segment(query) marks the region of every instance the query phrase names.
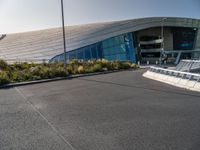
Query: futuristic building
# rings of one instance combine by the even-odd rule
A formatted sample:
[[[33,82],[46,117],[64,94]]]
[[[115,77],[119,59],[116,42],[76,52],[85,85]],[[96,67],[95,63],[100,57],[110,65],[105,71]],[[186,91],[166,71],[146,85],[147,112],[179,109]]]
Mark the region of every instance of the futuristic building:
[[[147,18],[101,23],[83,25],[69,26],[66,27],[66,39],[67,47],[66,52],[67,60],[75,59],[86,60],[101,59],[127,61],[135,62],[139,61],[143,62],[148,61],[155,63],[161,58],[165,56],[169,57],[169,60],[184,58],[200,59],[200,20],[187,18],[177,18],[169,17],[165,18],[159,17],[154,17],[152,18]],[[10,63],[16,62],[35,62],[39,63],[44,61],[53,62],[64,61],[63,47],[62,28],[55,28],[46,30],[22,33],[4,35],[0,36],[0,59],[4,59]]]

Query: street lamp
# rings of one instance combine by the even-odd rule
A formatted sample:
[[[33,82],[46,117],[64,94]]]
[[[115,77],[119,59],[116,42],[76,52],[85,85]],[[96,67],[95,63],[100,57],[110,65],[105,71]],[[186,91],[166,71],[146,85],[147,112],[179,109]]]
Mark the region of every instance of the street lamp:
[[[67,71],[66,66],[66,44],[65,31],[65,26],[64,17],[64,13],[63,0],[61,0],[61,5],[62,19],[62,23],[63,35],[63,39],[64,53],[64,65],[65,73]]]
[[[164,51],[164,21],[168,18],[162,18],[161,23],[161,37],[162,41],[161,46],[160,59],[160,65],[162,65],[162,55]]]

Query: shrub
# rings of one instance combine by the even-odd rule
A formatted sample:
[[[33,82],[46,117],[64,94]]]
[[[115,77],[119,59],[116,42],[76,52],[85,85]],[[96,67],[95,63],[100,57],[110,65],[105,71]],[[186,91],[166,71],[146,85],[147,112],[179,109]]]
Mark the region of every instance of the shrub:
[[[72,65],[79,65],[79,64],[78,60],[74,59],[72,60],[71,60],[69,64]]]
[[[73,68],[73,74],[77,74],[78,73],[78,69],[79,65],[74,65]]]
[[[29,71],[31,71],[29,73],[36,76],[40,76],[40,67],[38,66],[34,67],[31,67]]]
[[[39,76],[32,76],[32,80],[41,80],[41,77]]]
[[[124,62],[121,64],[121,68],[119,69],[130,69],[131,67],[131,63],[129,62]]]
[[[67,66],[67,71],[69,74],[73,74],[73,67],[70,65]]]
[[[20,70],[29,69],[30,67],[31,66],[27,63],[14,63],[13,66],[16,70]]]
[[[131,68],[134,69],[138,68],[138,66],[137,65],[133,63],[132,65],[131,63]]]
[[[127,69],[132,68],[136,69],[138,65],[132,64],[129,62],[122,62],[118,61],[110,62],[106,60],[102,60],[83,62],[79,62],[76,60],[72,60],[67,66],[67,72],[65,72],[64,63],[56,63],[50,64],[46,63],[42,64],[38,64],[30,63],[32,64],[24,63],[16,63],[12,65],[8,65],[5,61],[0,60],[0,84],[5,84],[11,82],[18,82],[35,80],[51,78],[58,77],[65,77],[69,74],[75,74],[80,73],[78,74],[97,72],[110,70]]]
[[[51,77],[65,77],[69,74],[65,72],[65,68],[63,67],[56,67],[58,68],[54,68],[51,70],[51,74],[54,75]]]
[[[29,77],[27,78],[32,79],[33,77],[36,78],[34,77],[39,77],[45,79],[43,78],[47,78],[51,77],[50,72],[50,71],[49,67],[47,67],[42,65],[40,66],[32,67],[28,70],[27,74],[29,74]]]
[[[17,71],[13,71],[11,75],[11,78],[12,82],[19,82],[26,81],[27,80],[26,73],[25,73],[22,71],[18,71],[20,70]]]
[[[122,69],[122,62],[118,61],[116,61],[112,63],[112,65],[113,69],[118,70],[118,69]]]
[[[81,74],[85,73],[84,67],[83,66],[79,66],[78,69],[78,73]]]
[[[8,74],[6,72],[2,71],[1,73],[0,71],[0,85],[8,84],[10,82]]]
[[[102,71],[102,67],[101,64],[95,64],[95,65],[91,67],[91,71],[94,72],[98,72]]]
[[[52,76],[50,68],[45,66],[41,66],[40,68],[39,66],[39,72],[38,76],[39,76],[44,79],[49,78],[51,78],[53,75]],[[37,75],[36,73],[35,75]]]
[[[6,70],[8,68],[8,64],[3,60],[0,60],[0,70]]]
[[[70,61],[70,62],[67,67],[69,67],[67,69],[70,74],[77,74],[78,73],[78,69],[79,65],[80,65],[82,64],[77,61],[79,60],[74,60]]]
[[[64,67],[64,63],[62,62],[58,62],[60,63],[52,64],[46,64],[50,66],[47,67],[53,67],[51,66],[60,67]]]
[[[110,62],[104,59],[97,61],[100,62],[103,68],[106,67],[107,67],[107,66],[109,63]]]
[[[103,59],[100,61],[99,62],[101,65],[104,71],[105,70],[113,70],[114,69],[112,63],[113,62],[110,62],[104,59]]]

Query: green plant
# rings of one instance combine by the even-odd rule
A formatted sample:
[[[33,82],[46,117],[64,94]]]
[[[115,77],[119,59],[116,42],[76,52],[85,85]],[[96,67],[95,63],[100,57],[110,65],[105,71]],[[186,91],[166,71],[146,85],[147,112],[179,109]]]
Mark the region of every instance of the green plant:
[[[132,65],[131,63],[131,68],[134,69],[138,68],[138,66],[137,65],[133,63]]]
[[[99,62],[101,64],[103,68],[108,66],[108,65],[110,62],[104,59],[96,61]]]
[[[102,71],[102,68],[101,64],[93,64],[95,65],[91,67],[92,72],[98,72]]]
[[[121,63],[121,68],[119,69],[130,69],[131,67],[131,63],[129,62],[125,62]]]
[[[8,74],[6,72],[2,71],[1,73],[0,71],[0,85],[2,85],[10,83],[10,80]]]
[[[67,66],[67,71],[69,74],[73,74],[73,67],[70,65]]]
[[[117,70],[122,68],[122,62],[118,61],[116,61],[112,63],[112,65],[113,69]]]
[[[72,60],[71,60],[69,64],[72,65],[79,65],[79,64],[78,60],[74,59]]]
[[[40,80],[42,78],[39,76],[32,76],[32,78],[30,79],[35,80]]]
[[[0,60],[0,70],[6,70],[8,68],[8,64],[3,60]]]
[[[85,73],[84,67],[83,66],[79,66],[78,69],[78,73],[81,74]]]
[[[16,70],[21,70],[28,69],[29,68],[29,64],[27,63],[14,63],[13,66]]]
[[[53,68],[50,73],[54,76],[51,77],[66,77],[68,75],[67,71],[66,73],[64,67],[56,67],[58,68]]]
[[[66,72],[64,67],[64,63],[55,63],[51,64],[45,63],[41,64],[29,63],[31,64],[25,63],[16,63],[12,65],[8,65],[5,61],[0,60],[0,84],[5,84],[11,82],[18,82],[45,79],[57,77],[65,77],[69,74],[81,74],[86,73],[99,72],[105,70],[115,70],[122,69],[137,68],[137,65],[133,64],[129,62],[123,62],[117,61],[111,62],[103,59],[103,60],[79,62],[76,60],[72,60],[67,66],[67,72]]]
[[[19,82],[26,81],[27,80],[26,75],[27,74],[22,71],[18,70],[17,71],[13,71],[11,75],[11,80],[14,82]]]

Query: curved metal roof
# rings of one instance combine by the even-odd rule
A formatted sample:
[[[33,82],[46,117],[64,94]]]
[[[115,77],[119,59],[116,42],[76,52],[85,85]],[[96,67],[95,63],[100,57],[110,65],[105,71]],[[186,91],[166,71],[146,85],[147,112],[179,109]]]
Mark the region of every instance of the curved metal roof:
[[[24,33],[10,34],[6,35],[0,42],[0,58],[3,59],[12,61],[18,60],[37,61],[45,59],[48,60],[57,55],[63,53],[62,28],[54,28],[45,30],[29,32]],[[131,19],[133,20],[117,21],[91,24],[70,26],[66,26],[66,33],[67,51],[73,50],[82,47],[104,40],[108,38],[116,36],[124,33],[137,31],[148,28],[161,26],[162,21],[164,17],[151,17],[153,18]],[[200,28],[200,20],[196,19],[167,17],[164,22],[164,26],[187,27]],[[198,42],[200,45],[200,33],[199,31]]]

